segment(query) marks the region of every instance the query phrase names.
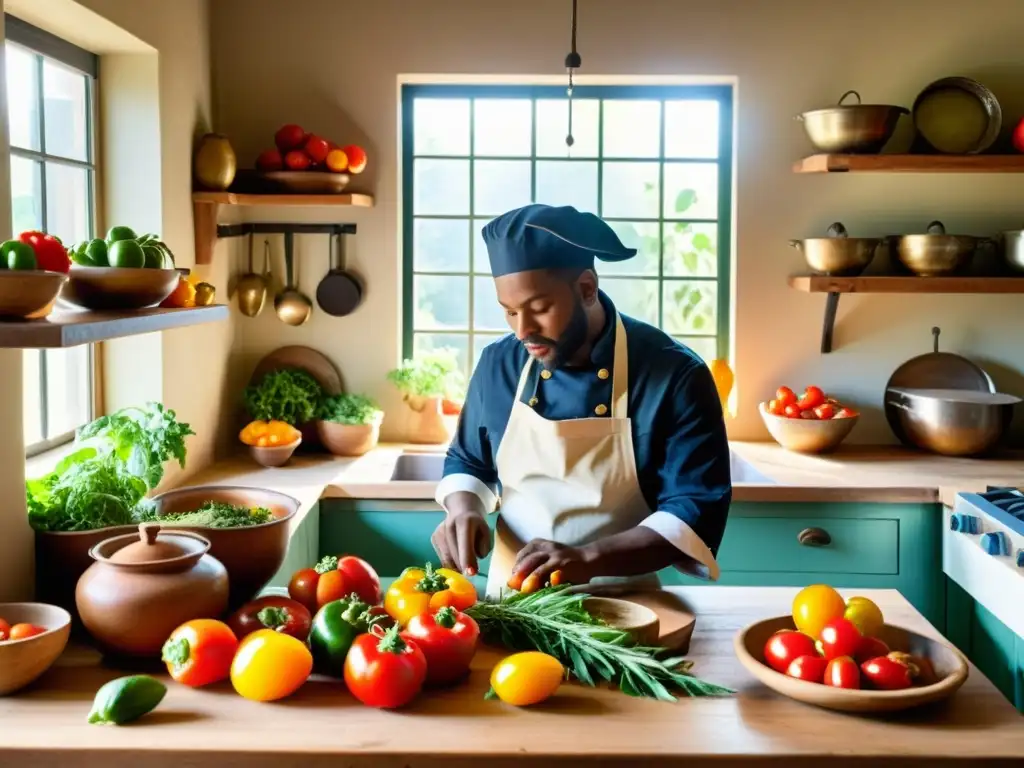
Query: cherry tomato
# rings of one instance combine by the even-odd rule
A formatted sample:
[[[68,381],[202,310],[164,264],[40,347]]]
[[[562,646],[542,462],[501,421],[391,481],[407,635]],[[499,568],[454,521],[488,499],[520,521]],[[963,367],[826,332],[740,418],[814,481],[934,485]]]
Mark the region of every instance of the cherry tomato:
[[[860,689],[860,671],[857,663],[848,656],[840,656],[829,661],[824,671],[824,684],[832,687],[850,689]]]
[[[880,631],[884,623],[884,619],[881,610],[874,602],[867,598],[858,596],[853,596],[847,602],[844,617],[856,625],[863,636],[874,636]]]
[[[0,641],[8,640],[11,627],[9,623],[5,619],[0,618]]]
[[[785,415],[785,406],[779,399],[771,399],[767,407],[767,410],[770,414],[780,416]]]
[[[866,681],[874,688],[884,690],[899,690],[911,687],[912,683],[911,672],[908,665],[895,660],[889,656],[882,656],[861,663],[861,671]]]
[[[804,588],[795,596],[792,607],[792,616],[797,629],[809,635],[815,639],[819,639],[821,631],[825,624],[834,618],[842,617],[845,610],[845,602],[838,592],[828,585],[815,584]]]
[[[416,697],[425,681],[427,672],[427,661],[424,653],[412,638],[402,638],[397,625],[381,633],[366,633],[355,638],[345,658],[344,667],[344,679],[349,689],[355,697],[368,706],[391,709],[403,706]]]
[[[8,640],[17,640],[29,638],[47,632],[46,628],[30,623],[18,623],[10,627],[8,634]]]
[[[823,682],[825,671],[829,661],[818,655],[804,655],[798,657],[791,662],[785,673],[788,676],[798,679],[819,684]]]
[[[776,394],[776,400],[784,407],[791,404],[795,404],[797,401],[797,397],[793,391],[793,390],[786,386],[778,387]]]
[[[439,685],[452,683],[468,675],[471,660],[475,654],[479,637],[479,627],[472,618],[450,606],[445,606],[433,612],[411,617],[402,636],[410,638],[422,649],[427,662],[426,684]]]
[[[891,659],[905,665],[909,668],[911,679],[915,685],[929,685],[939,681],[931,661],[925,657],[913,655],[902,652],[890,652],[887,656]]]
[[[802,412],[799,406],[795,404],[789,404],[784,407],[784,415],[790,418],[800,418]]]
[[[312,670],[313,662],[311,652],[302,642],[291,636],[268,629],[255,631],[242,640],[231,664],[230,671],[231,682],[237,693],[248,699],[258,701],[273,701],[289,695],[303,685]]]
[[[850,418],[854,417],[858,415],[856,411],[848,407],[844,406],[837,411],[834,418]]]
[[[819,420],[815,409],[808,409],[800,411],[800,418],[807,420]]]
[[[856,625],[846,618],[838,617],[830,620],[823,626],[820,635],[820,641],[822,655],[829,660],[840,657],[847,656],[852,657],[858,650],[862,640],[862,636]]]
[[[249,602],[237,609],[229,618],[227,622],[239,640],[257,630],[267,628],[293,636],[305,642],[309,634],[312,618],[310,611],[298,601],[288,597],[273,595],[265,595]]]
[[[304,568],[294,573],[288,585],[288,592],[290,597],[300,603],[313,614],[318,608],[316,597],[317,584],[320,576],[314,568]]]
[[[545,700],[556,692],[565,676],[565,671],[561,663],[551,655],[535,651],[528,651],[513,654],[501,660],[493,669],[490,678],[491,688],[501,701],[516,706],[528,706]]]
[[[818,386],[811,385],[806,388],[798,400],[797,405],[803,410],[813,409],[826,402],[826,397],[823,391]]]
[[[832,419],[834,416],[836,411],[834,406],[830,403],[825,403],[813,409],[814,414],[818,419],[825,420]]]
[[[316,600],[318,609],[328,603],[345,598],[350,594],[345,576],[340,570],[330,570],[320,575],[316,588]]]
[[[814,639],[807,635],[797,631],[785,629],[774,633],[765,644],[764,657],[767,664],[778,672],[785,673],[792,661],[799,656],[808,655],[814,655],[816,651]]]
[[[889,654],[890,650],[886,643],[876,637],[864,636],[857,651],[854,656],[855,660],[861,663],[881,656],[885,656]]]
[[[354,593],[364,602],[371,605],[378,604],[381,600],[381,594],[379,576],[367,562],[358,557],[349,555],[338,557],[333,555],[324,557],[312,568],[301,569],[293,575],[288,588],[290,596],[302,604],[313,614],[326,603],[345,598]]]
[[[186,622],[175,629],[164,644],[161,656],[173,680],[191,687],[200,687],[229,678],[233,658],[238,647],[238,641],[230,626],[214,619],[197,619]]]

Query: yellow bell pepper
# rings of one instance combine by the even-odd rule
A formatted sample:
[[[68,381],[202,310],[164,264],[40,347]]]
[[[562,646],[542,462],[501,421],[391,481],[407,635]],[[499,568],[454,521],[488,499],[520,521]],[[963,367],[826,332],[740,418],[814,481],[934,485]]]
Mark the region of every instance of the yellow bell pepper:
[[[476,589],[471,581],[456,571],[445,568],[434,569],[428,562],[425,569],[407,568],[391,585],[385,594],[384,603],[385,611],[403,627],[412,617],[434,611],[442,607],[449,606],[461,611],[468,608],[477,602]]]

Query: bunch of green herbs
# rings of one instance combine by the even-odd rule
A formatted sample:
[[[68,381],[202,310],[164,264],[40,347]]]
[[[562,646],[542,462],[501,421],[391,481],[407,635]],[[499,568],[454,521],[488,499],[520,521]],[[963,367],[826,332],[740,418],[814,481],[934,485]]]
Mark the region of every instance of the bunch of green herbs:
[[[463,379],[454,350],[440,349],[420,355],[414,359],[405,359],[399,367],[389,372],[387,378],[407,398],[411,397],[428,398],[434,397],[461,398],[464,390]]]
[[[382,413],[375,401],[365,395],[343,393],[338,395],[328,396],[323,399],[317,413],[317,418],[325,421],[352,426],[371,424],[379,418]]]
[[[247,527],[267,523],[275,518],[268,508],[236,505],[215,501],[207,501],[195,510],[170,514],[158,515],[151,511],[139,515],[140,521],[154,521],[166,526],[198,527],[223,529],[228,528]]]
[[[251,420],[269,421],[273,420],[282,421],[297,427],[313,419],[325,395],[323,388],[313,376],[301,369],[284,368],[267,373],[258,383],[248,386],[243,393],[244,406]]]
[[[517,651],[536,650],[554,656],[580,682],[594,687],[601,680],[615,685],[627,695],[675,701],[674,691],[693,697],[729,695],[732,689],[700,680],[689,673],[693,663],[680,657],[663,658],[663,649],[632,644],[630,635],[596,620],[583,606],[588,594],[568,592],[568,584],[541,589],[529,594],[511,593],[496,600],[481,601],[464,611],[476,621],[485,640]]]

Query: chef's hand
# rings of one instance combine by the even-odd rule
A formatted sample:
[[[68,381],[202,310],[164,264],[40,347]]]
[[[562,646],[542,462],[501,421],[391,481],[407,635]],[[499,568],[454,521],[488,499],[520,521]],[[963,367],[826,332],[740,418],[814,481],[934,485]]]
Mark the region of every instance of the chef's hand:
[[[478,497],[468,492],[456,492],[445,498],[444,505],[447,511],[445,519],[435,530],[431,537],[431,542],[440,560],[443,567],[459,571],[468,576],[476,575],[478,571],[478,559],[487,555],[492,548],[491,533]]]
[[[533,539],[520,550],[508,585],[526,593],[535,591],[546,584],[554,572],[561,571],[561,583],[582,584],[588,582],[593,576],[594,551],[587,547],[574,547],[543,539]]]

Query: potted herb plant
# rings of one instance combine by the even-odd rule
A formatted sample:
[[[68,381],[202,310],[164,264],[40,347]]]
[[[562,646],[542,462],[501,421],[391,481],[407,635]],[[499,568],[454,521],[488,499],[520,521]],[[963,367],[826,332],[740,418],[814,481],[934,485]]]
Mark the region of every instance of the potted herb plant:
[[[365,395],[343,393],[324,398],[317,412],[316,429],[321,442],[332,454],[340,456],[361,456],[376,446],[379,439],[380,426],[384,415],[375,402]]]
[[[259,381],[249,385],[243,392],[244,407],[250,421],[240,434],[242,442],[250,446],[250,451],[258,462],[267,466],[279,466],[287,462],[300,443],[315,446],[318,441],[314,420],[325,393],[319,382],[305,370],[294,368],[283,368],[268,372]],[[276,436],[280,439],[262,443],[257,441],[260,435]],[[255,436],[257,440],[249,440],[247,436]],[[292,436],[301,432],[301,438]]]
[[[463,396],[463,379],[454,351],[442,349],[423,354],[416,358],[403,360],[402,365],[388,373],[388,379],[402,393],[404,402],[408,405],[412,413],[408,438],[412,443],[431,444],[449,443],[458,419],[458,404]]]

